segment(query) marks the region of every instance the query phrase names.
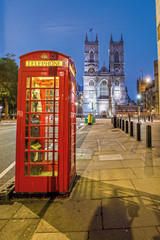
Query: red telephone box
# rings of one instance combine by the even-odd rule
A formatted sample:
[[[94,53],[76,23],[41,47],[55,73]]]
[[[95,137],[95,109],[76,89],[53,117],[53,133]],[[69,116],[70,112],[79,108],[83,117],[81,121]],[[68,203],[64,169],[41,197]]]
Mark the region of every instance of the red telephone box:
[[[16,149],[16,173],[15,192],[51,192],[66,193],[70,190],[76,174],[76,108],[75,104],[76,100],[76,93],[75,66],[72,58],[60,53],[52,51],[36,51],[24,55],[20,57],[19,81],[18,86],[17,130]]]

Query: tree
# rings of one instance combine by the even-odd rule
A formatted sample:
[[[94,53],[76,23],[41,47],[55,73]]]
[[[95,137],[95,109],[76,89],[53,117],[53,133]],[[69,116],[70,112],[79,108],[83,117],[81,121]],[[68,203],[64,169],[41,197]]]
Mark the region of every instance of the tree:
[[[5,107],[5,119],[9,118],[8,117],[8,112],[11,113],[16,110],[17,104],[17,94],[18,76],[18,66],[15,61],[15,59],[7,58],[1,58],[0,61],[0,100]]]

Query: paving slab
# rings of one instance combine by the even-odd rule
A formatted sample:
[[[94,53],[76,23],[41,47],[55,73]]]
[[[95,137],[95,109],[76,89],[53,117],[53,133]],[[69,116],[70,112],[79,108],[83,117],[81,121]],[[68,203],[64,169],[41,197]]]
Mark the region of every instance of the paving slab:
[[[101,161],[116,160],[124,160],[123,156],[120,154],[109,154],[107,155],[100,155],[98,156],[98,160]]]
[[[39,222],[39,219],[20,219],[22,220],[16,219],[12,219],[8,221],[8,222],[2,230],[1,233],[1,240],[10,240],[8,239],[17,240],[23,239],[26,240],[31,239],[31,237],[36,227]]]
[[[92,182],[92,199],[102,199],[119,197],[136,196],[138,196],[138,193],[130,180],[119,180],[115,181],[96,181]]]
[[[134,160],[129,160],[121,161],[123,167],[126,168],[143,167],[142,168],[146,166],[146,164],[143,160],[139,159],[141,160],[136,160],[132,161]]]
[[[34,233],[34,234],[31,240],[69,240],[69,238],[65,235],[67,234],[61,233]]]
[[[5,226],[8,221],[9,220],[0,220],[0,232],[1,230],[4,226]]]
[[[135,153],[123,152],[121,153],[124,159],[127,160],[131,160],[129,159],[134,160],[143,160],[143,158],[144,160],[143,155]]]
[[[96,217],[96,223],[92,227],[97,230],[98,230],[102,229],[101,216],[101,201],[97,200],[93,201],[91,200],[77,201],[65,201],[65,203],[62,199],[62,201],[52,203],[45,214],[43,218],[43,219],[59,231],[62,232],[74,232],[76,231],[81,232],[81,231],[85,232],[89,230],[91,226],[90,225],[92,218],[96,211],[95,219]]]
[[[141,198],[137,197],[130,197],[128,198],[114,198],[110,199],[102,200],[102,204],[103,208],[102,207],[103,217],[103,223],[104,229],[120,228],[139,227],[152,227],[156,226],[160,224],[160,212],[157,208],[156,206],[151,199],[146,199],[142,201]]]
[[[131,169],[129,168],[123,169],[125,168],[121,168],[117,169],[102,169],[98,170],[100,171],[100,180],[113,180],[128,179],[132,179],[136,178],[136,177]]]
[[[85,171],[84,171],[82,175],[81,175],[84,180],[88,179],[87,180],[89,179],[92,180],[100,180],[100,171],[102,170],[93,170],[91,171],[87,170]]]
[[[18,210],[22,205],[21,203],[17,202],[15,202],[11,201],[11,202],[4,204],[0,205],[0,219],[8,219],[12,218],[12,217]]]
[[[132,168],[132,169],[137,177],[138,178],[144,178],[142,179],[147,178],[159,178],[160,181],[160,167],[156,166],[157,167],[152,167],[144,166],[140,168],[136,167],[137,168]]]
[[[82,143],[81,147],[84,148],[92,148],[97,147],[97,141],[91,142],[93,141],[86,141]]]
[[[103,155],[108,154],[116,154],[117,153],[115,149],[113,150],[102,150],[98,151],[100,150],[93,152],[95,153],[93,154],[99,156],[97,155],[101,155],[105,154]]]
[[[88,240],[88,232],[71,232],[69,233],[34,233],[33,238],[32,236],[32,240]]]
[[[59,231],[55,228],[53,227],[55,226],[53,226],[43,219],[42,218],[37,226],[36,230],[35,228],[35,233],[59,233]]]
[[[117,153],[118,151],[121,152],[122,151],[123,153],[124,149],[123,150],[121,146],[116,146],[116,148],[113,146],[109,146],[105,145],[107,146],[100,146],[100,150],[103,151],[105,151],[110,150],[108,151],[113,150],[115,150],[115,148]]]
[[[70,199],[76,201],[76,200],[80,201],[83,200],[81,201],[86,200],[91,200],[91,196],[92,184],[92,180],[91,182],[89,178],[88,182],[86,178],[86,181],[84,181],[80,179],[81,180],[77,181],[76,185],[70,195]]]
[[[150,178],[146,179],[132,179],[132,181],[135,187],[141,196],[142,195],[149,195],[153,197],[160,197],[160,189],[159,185],[160,183],[160,179],[158,178]]]
[[[117,239],[124,240],[150,240],[152,239],[159,240],[160,238],[159,234],[156,228],[154,227],[147,227],[145,228],[133,228],[117,229],[98,231],[94,231],[90,232],[89,236],[89,240],[110,240],[119,240]]]
[[[89,165],[91,160],[89,159],[86,160],[86,159],[81,160],[83,159],[79,160],[81,159],[75,159],[77,160],[76,163],[76,170],[85,170],[88,166]]]
[[[40,200],[36,199],[34,200],[23,200],[21,201],[22,205],[19,209],[14,215],[13,218],[19,218],[17,219],[24,218],[40,218],[40,216],[43,210],[47,204],[48,202],[48,200]]]
[[[92,161],[90,162],[86,169],[87,170],[92,171],[90,170],[102,169],[117,168],[123,168],[122,161],[116,160],[109,160],[105,161],[96,161],[98,162],[94,161],[94,162]]]
[[[76,153],[76,158],[77,160],[82,159],[92,159],[92,153],[87,153],[84,152],[80,153]]]

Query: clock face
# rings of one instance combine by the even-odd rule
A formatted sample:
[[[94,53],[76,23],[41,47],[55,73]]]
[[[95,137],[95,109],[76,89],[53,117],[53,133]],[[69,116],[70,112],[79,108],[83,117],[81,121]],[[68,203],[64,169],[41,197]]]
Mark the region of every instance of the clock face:
[[[95,72],[94,68],[89,68],[89,72],[93,74]]]

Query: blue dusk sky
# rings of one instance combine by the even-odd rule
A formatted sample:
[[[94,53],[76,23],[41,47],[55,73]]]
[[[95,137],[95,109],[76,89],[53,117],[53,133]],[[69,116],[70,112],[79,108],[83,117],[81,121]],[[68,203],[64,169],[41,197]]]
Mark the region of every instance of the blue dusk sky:
[[[79,1],[71,0],[26,0],[0,0],[0,57],[4,57],[8,53],[14,53],[18,66],[20,56],[28,52],[39,50],[51,50],[63,53],[72,57],[75,63],[77,71],[77,81],[81,86],[83,83],[84,59],[84,43],[87,32],[89,40],[95,40],[96,34],[98,34],[99,44],[99,54],[100,68],[105,62],[108,69],[108,51],[111,33],[114,41],[119,41],[122,33],[125,46],[125,64],[126,84],[130,97],[135,100],[136,98],[136,81],[143,74],[140,72],[142,69],[144,78],[148,75],[154,80],[154,62],[157,58],[156,27],[156,19],[155,0],[83,0]],[[93,28],[91,33],[88,31]]]

